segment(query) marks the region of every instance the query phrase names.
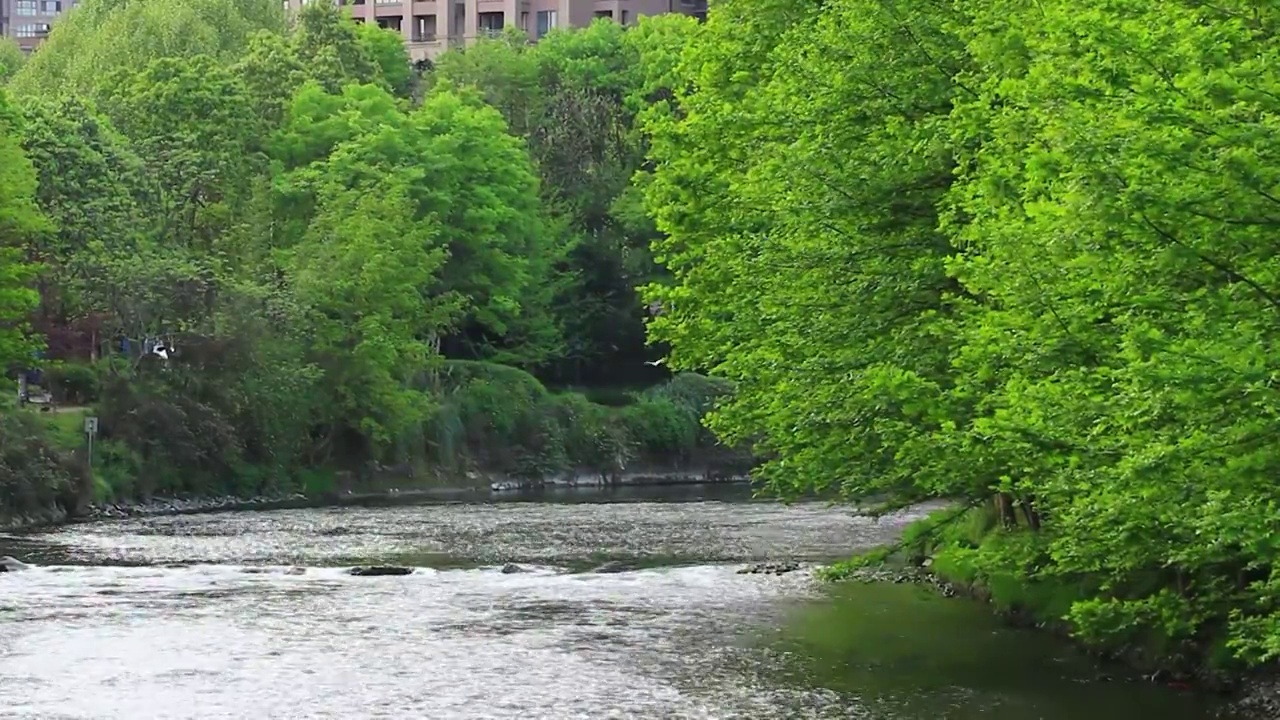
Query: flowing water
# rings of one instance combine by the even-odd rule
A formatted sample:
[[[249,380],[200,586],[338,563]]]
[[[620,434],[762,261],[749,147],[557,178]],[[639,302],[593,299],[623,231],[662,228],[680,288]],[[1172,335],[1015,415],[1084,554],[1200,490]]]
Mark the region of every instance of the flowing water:
[[[67,527],[33,536],[0,538],[0,554],[15,554],[39,567],[0,575],[0,718],[29,720],[96,719],[372,720],[679,718],[1001,720],[1198,720],[1214,716],[1203,698],[1119,677],[1044,635],[1002,628],[984,608],[905,585],[819,586],[803,571],[780,576],[737,574],[746,561],[784,559],[819,564],[891,538],[923,509],[875,522],[820,504],[784,505],[746,500],[721,487],[547,496],[535,501],[227,513],[102,522]],[[414,565],[418,571],[403,577],[352,577],[342,568],[372,562]],[[625,560],[635,569],[607,574],[583,570],[609,560]],[[503,574],[501,564],[518,562],[527,572]]]

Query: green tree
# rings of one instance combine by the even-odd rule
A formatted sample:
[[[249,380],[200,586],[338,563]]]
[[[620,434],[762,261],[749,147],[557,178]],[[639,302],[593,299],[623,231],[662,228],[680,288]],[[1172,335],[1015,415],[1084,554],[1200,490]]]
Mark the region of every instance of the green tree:
[[[39,296],[31,286],[36,268],[27,261],[26,243],[35,235],[48,230],[49,224],[34,202],[37,181],[34,169],[22,150],[20,139],[20,118],[9,104],[6,95],[0,90],[0,368],[26,367],[35,346],[28,332],[28,316],[37,305]]]
[[[1280,621],[1274,544],[1268,530],[1276,500],[1272,479],[1280,459],[1268,439],[1279,430],[1273,386],[1277,277],[1270,236],[1275,176],[1276,46],[1269,39],[1280,13],[1248,4],[1049,2],[1031,10],[1014,3],[974,4],[968,40],[981,71],[960,78],[976,93],[956,108],[955,130],[966,148],[956,202],[967,250],[955,271],[986,308],[971,328],[961,369],[988,398],[965,446],[986,465],[1003,467],[1003,486],[1026,497],[1049,519],[1035,572],[1046,577],[1092,578],[1097,587],[1070,612],[1081,634],[1093,640],[1158,636],[1167,647],[1194,646],[1229,619],[1235,650],[1252,662],[1280,656]]]
[[[263,131],[256,122],[249,94],[232,72],[210,57],[198,56],[184,60],[168,58],[157,60],[140,70],[122,72],[105,79],[106,86],[113,88],[103,106],[117,128],[132,140],[161,194],[160,216],[165,221],[161,231],[167,241],[212,248],[221,231],[237,220],[234,213],[248,179],[259,172]]]
[[[86,323],[96,325],[87,308],[97,301],[83,297],[85,275],[103,252],[129,257],[155,226],[151,218],[155,194],[140,161],[128,145],[92,107],[78,99],[24,103],[23,146],[39,177],[36,201],[55,226],[32,237],[28,244],[28,256],[42,264],[37,286],[41,297],[36,328],[50,337],[50,351],[56,358],[70,349],[52,339],[64,329]],[[78,343],[82,349],[92,348],[92,337]]]
[[[381,83],[380,66],[370,52],[376,48],[367,43],[375,41],[367,35],[362,35],[356,24],[335,5],[328,3],[309,3],[299,12],[296,27],[291,38],[296,56],[309,71],[311,78],[331,93],[339,93],[344,85],[352,83]]]
[[[388,87],[398,97],[409,99],[418,85],[418,77],[410,62],[403,36],[398,32],[383,28],[374,23],[357,23],[355,26],[357,39],[367,55],[377,68],[377,74]]]
[[[644,370],[643,311],[634,287],[652,278],[655,268],[646,247],[656,234],[630,187],[632,175],[643,166],[643,136],[634,121],[645,101],[640,98],[645,41],[629,41],[632,33],[668,39],[668,51],[688,40],[698,25],[691,19],[645,19],[640,30],[625,30],[615,22],[599,21],[583,29],[554,33],[533,46],[514,31],[458,52],[447,53],[437,61],[433,82],[450,88],[472,88],[503,113],[511,131],[525,139],[540,174],[544,202],[552,209],[568,239],[569,253],[563,266],[564,284],[554,299],[567,343],[567,360],[542,369],[546,375],[563,379],[581,379],[588,366],[622,377]]]
[[[736,395],[713,415],[713,427],[726,441],[754,441],[768,458],[759,474],[784,495],[831,486],[856,499],[891,489],[910,499],[935,481],[955,491],[951,469],[930,447],[929,436],[944,415],[950,358],[947,298],[953,287],[944,263],[954,249],[938,228],[937,205],[950,184],[951,153],[945,125],[955,90],[951,73],[964,65],[964,45],[946,30],[955,17],[938,5],[845,0],[820,6],[727,2],[720,5],[681,62],[691,81],[674,95],[680,112],[651,115],[652,155],[658,164],[646,193],[659,227],[669,235],[656,248],[675,283],[650,286],[650,296],[664,311],[651,325],[654,338],[671,342],[674,367],[702,368],[736,382]]]
[[[328,95],[312,85],[298,94],[289,122],[274,143],[275,156],[296,169],[281,186],[284,196],[281,208],[293,218],[314,204],[321,188],[327,185],[361,186],[385,174],[409,173],[414,220],[434,219],[449,229],[446,237],[447,261],[432,294],[465,298],[465,312],[457,329],[473,328],[502,338],[514,324],[525,322],[542,300],[538,288],[557,250],[539,203],[537,179],[519,140],[509,135],[501,116],[491,108],[444,91],[433,92],[418,109],[405,115],[386,91],[366,86],[348,86],[341,97]]]
[[[441,229],[428,219],[417,220],[403,172],[352,189],[330,184],[320,192],[319,209],[304,239],[292,252],[292,279],[298,297],[311,312],[312,349],[325,375],[330,400],[323,409],[330,422],[330,443],[343,427],[356,430],[375,447],[384,446],[425,418],[432,405],[421,376],[438,355],[428,340],[449,325],[456,313],[457,297],[432,298],[426,290],[434,284],[447,258]]]
[[[12,76],[18,72],[25,63],[26,56],[14,40],[6,38],[0,40],[0,85],[6,83]]]
[[[243,53],[251,37],[263,29],[282,34],[285,26],[281,4],[275,0],[175,0],[159,3],[137,0],[83,0],[61,18],[41,48],[12,80],[12,91],[19,96],[84,95],[95,98],[102,77],[123,70],[137,70],[157,59],[208,56],[228,65]]]

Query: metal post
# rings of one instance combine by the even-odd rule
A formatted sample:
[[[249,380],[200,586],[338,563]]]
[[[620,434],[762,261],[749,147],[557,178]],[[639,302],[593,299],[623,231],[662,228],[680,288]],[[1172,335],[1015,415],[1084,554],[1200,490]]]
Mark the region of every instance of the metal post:
[[[84,430],[87,436],[88,444],[88,466],[91,474],[92,472],[92,463],[93,443],[94,437],[98,429],[98,418],[95,416],[86,416],[84,419]]]

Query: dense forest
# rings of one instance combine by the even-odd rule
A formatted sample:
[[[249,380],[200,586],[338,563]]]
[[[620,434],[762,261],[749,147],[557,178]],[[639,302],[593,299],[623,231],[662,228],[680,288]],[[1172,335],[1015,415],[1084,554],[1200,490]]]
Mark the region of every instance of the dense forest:
[[[646,118],[655,170],[645,187],[647,206],[663,234],[655,254],[675,279],[647,291],[665,310],[652,324],[653,337],[671,344],[670,364],[730,379],[737,391],[709,420],[721,439],[753,441],[765,462],[757,474],[783,495],[827,487],[850,499],[956,497],[964,508],[940,515],[915,538],[931,550],[934,570],[985,584],[997,600],[1034,605],[1086,640],[1146,652],[1176,666],[1258,664],[1280,656],[1280,570],[1277,565],[1280,436],[1280,266],[1272,234],[1280,225],[1280,8],[1247,2],[1002,2],[722,0],[676,67],[674,112]]]
[[[553,33],[533,46],[515,33],[410,68],[398,38],[312,4],[293,23],[254,0],[87,0],[9,80],[0,115],[0,358],[18,371],[38,349],[51,384],[101,415],[103,443],[90,477],[99,494],[306,485],[316,469],[374,460],[446,468],[482,459],[514,473],[621,467],[631,458],[683,455],[718,442],[754,450],[759,482],[783,498],[816,492],[901,505],[936,496],[959,501],[910,535],[938,573],[984,586],[997,602],[1030,610],[1096,645],[1138,651],[1168,666],[1236,670],[1280,657],[1280,573],[1277,568],[1280,407],[1280,266],[1267,238],[1280,224],[1280,71],[1280,9],[1244,2],[976,2],[720,0],[704,25],[676,15]],[[0,488],[12,504],[78,482],[37,413],[4,415]],[[172,361],[137,352],[148,340],[173,344]],[[644,391],[584,394],[573,388],[628,385]],[[674,376],[644,364],[663,355]]]
[[[631,32],[606,22],[533,45],[515,34],[440,60],[437,67],[411,66],[399,34],[355,22],[333,6],[316,2],[291,19],[271,0],[87,1],[77,6],[26,63],[11,45],[0,54],[7,83],[0,98],[0,235],[2,249],[0,362],[39,399],[17,411],[9,394],[0,433],[0,511],[162,495],[321,493],[387,472],[452,483],[476,469],[525,479],[584,472],[606,476],[657,463],[696,464],[715,442],[698,420],[726,385],[691,373],[676,376],[650,363],[662,350],[647,348],[638,285],[658,276],[647,246],[656,233],[630,180],[643,166],[646,144],[636,119],[662,84],[696,21],[681,17],[658,18]],[[86,412],[100,421],[91,463],[82,429]]]

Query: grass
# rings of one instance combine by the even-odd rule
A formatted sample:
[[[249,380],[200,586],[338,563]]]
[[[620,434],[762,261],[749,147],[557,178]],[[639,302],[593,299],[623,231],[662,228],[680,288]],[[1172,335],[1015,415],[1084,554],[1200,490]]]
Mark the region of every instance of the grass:
[[[62,450],[73,451],[82,447],[85,442],[84,419],[92,409],[84,407],[63,407],[56,411],[42,412],[37,408],[29,408],[24,411],[37,415],[49,432],[48,438],[57,447]]]

